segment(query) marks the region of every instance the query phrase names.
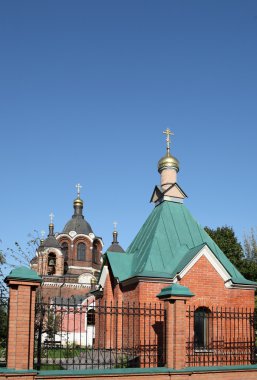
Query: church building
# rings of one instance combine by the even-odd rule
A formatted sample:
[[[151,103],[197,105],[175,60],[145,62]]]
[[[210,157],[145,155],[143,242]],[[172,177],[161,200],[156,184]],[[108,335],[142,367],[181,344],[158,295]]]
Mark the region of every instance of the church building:
[[[73,296],[81,296],[76,298],[84,299],[87,293],[94,288],[99,276],[101,265],[102,267],[102,256],[103,242],[101,237],[95,235],[90,225],[83,216],[83,201],[80,196],[80,190],[81,186],[77,184],[77,196],[73,203],[74,212],[71,219],[65,225],[61,233],[54,234],[53,213],[50,214],[49,234],[45,240],[42,239],[35,256],[31,262],[31,268],[35,270],[43,279],[43,283],[41,289],[43,297],[62,297],[67,298]],[[115,227],[113,234],[113,240],[112,245],[107,249],[110,251],[123,251],[117,240],[118,234]]]
[[[100,277],[98,282],[103,300],[107,302],[124,302],[149,303],[161,302],[162,297],[166,294],[179,293],[188,289],[192,295],[187,303],[201,310],[209,310],[213,307],[241,307],[243,302],[243,307],[254,310],[254,293],[257,284],[246,279],[229,260],[207,233],[195,220],[184,204],[187,196],[183,189],[178,185],[177,176],[179,169],[179,161],[170,152],[170,137],[172,133],[168,128],[165,132],[167,147],[165,156],[158,161],[158,171],[160,175],[160,185],[155,186],[151,199],[154,205],[151,213],[128,248],[125,252],[111,252],[107,251]]]

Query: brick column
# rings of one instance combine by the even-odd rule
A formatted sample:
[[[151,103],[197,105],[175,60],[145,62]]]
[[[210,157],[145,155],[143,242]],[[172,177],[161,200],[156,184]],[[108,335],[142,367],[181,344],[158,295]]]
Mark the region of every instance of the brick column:
[[[186,335],[187,331],[186,318],[186,303],[189,297],[194,296],[189,289],[183,286],[177,284],[173,284],[161,290],[157,297],[165,302],[166,318],[166,367],[176,369],[181,369],[185,367],[186,361]]]
[[[9,311],[8,334],[7,359],[7,367],[16,369],[17,370],[24,370],[33,369],[34,349],[34,335],[35,313],[35,303],[36,289],[42,281],[35,271],[25,267],[20,267],[11,271],[11,273],[6,277],[5,281],[10,289],[9,298]]]

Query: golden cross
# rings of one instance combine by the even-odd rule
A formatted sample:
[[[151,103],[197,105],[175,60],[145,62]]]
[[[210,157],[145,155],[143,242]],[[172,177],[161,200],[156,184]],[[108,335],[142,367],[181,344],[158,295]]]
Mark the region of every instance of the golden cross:
[[[168,127],[164,132],[163,130],[163,134],[167,135],[166,136],[167,151],[169,154],[170,150],[170,135],[174,135],[174,134]]]

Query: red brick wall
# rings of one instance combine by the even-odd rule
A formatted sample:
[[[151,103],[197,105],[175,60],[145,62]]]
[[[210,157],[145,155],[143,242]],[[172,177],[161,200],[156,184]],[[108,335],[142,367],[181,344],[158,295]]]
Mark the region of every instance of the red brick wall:
[[[93,244],[89,238],[80,236],[74,240],[73,245],[72,245],[70,240],[65,237],[63,237],[58,241],[62,245],[65,241],[68,245],[68,265],[71,266],[78,266],[86,268],[87,267],[92,267],[95,269],[100,270],[101,268],[101,264],[100,260],[101,254],[100,252],[102,247],[101,246],[100,242],[96,242],[98,254],[97,252],[97,263],[93,263],[92,250]],[[78,244],[83,242],[86,246],[86,260],[84,261],[78,261],[77,258],[77,244]],[[78,274],[82,274],[81,270],[76,271],[76,269],[71,269],[70,268],[69,273]]]
[[[250,309],[254,309],[254,290],[234,289],[229,289],[225,287],[223,280],[208,260],[203,255],[182,279],[181,278],[180,284],[188,287],[195,296],[188,301],[188,304],[197,306],[216,307],[246,308]]]
[[[232,289],[226,288],[223,280],[205,256],[202,256],[183,278],[181,279],[180,284],[188,287],[195,296],[188,301],[188,304],[197,306],[242,308],[253,309],[254,307],[254,290],[242,289]],[[165,283],[144,282],[142,281],[130,285],[124,286],[115,283],[115,280],[112,280],[112,285],[107,276],[104,292],[104,299],[109,300],[117,301],[118,298],[124,302],[137,303],[156,303],[161,302],[156,296],[161,290],[163,288],[169,285],[169,282]],[[112,295],[110,298],[110,284],[112,288]],[[117,295],[122,293],[122,297]]]

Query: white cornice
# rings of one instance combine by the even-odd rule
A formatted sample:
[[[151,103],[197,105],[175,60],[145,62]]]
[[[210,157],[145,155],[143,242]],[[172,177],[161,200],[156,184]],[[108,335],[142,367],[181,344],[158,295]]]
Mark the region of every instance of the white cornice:
[[[98,283],[100,285],[104,288],[107,276],[109,272],[108,267],[107,265],[104,265],[102,269],[102,270]]]
[[[68,266],[69,269],[76,269],[83,270],[87,270],[91,271],[90,270],[95,272],[99,272],[101,271],[92,267],[88,267],[74,266]]]
[[[64,283],[47,282],[43,282],[42,286],[47,287],[56,287],[61,288],[59,287],[66,288],[91,288],[91,284],[75,283],[68,283],[62,282]]]
[[[202,256],[205,256],[206,258],[211,264],[215,269],[217,272],[225,282],[232,278],[231,277],[224,267],[209,248],[206,244],[191,261],[186,265],[182,271],[178,274],[180,278],[183,278]]]
[[[255,289],[257,286],[244,284],[237,284],[233,283],[231,279],[231,275],[229,274],[225,268],[210,249],[206,244],[198,253],[184,268],[179,274],[175,277],[174,282],[179,278],[179,279],[183,278],[202,256],[206,257],[206,258],[214,268],[223,280],[225,284],[224,284],[226,288],[250,289]]]
[[[79,238],[88,239],[92,244],[94,240],[98,240],[101,244],[102,248],[103,247],[103,243],[101,239],[96,237],[93,238],[93,240],[90,236],[83,234],[77,234],[73,237],[72,237],[68,234],[61,233],[56,236],[56,238],[58,241],[62,239],[62,238],[66,238],[67,239],[71,242],[73,242]]]

